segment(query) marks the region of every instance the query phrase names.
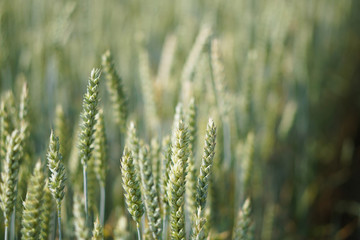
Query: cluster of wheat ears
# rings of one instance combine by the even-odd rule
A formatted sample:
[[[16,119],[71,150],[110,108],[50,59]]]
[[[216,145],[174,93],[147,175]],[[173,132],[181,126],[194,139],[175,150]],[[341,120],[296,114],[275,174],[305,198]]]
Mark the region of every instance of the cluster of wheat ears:
[[[136,227],[138,239],[209,239],[209,216],[206,211],[209,184],[215,152],[216,138],[216,124],[210,117],[207,124],[202,155],[196,153],[195,145],[197,136],[197,109],[196,102],[193,97],[185,108],[182,103],[177,104],[171,133],[162,139],[162,145],[152,140],[150,144],[139,138],[135,123],[128,119],[127,101],[120,77],[115,69],[111,55],[108,50],[102,57],[102,70],[96,68],[91,71],[83,101],[79,127],[77,131],[76,144],[83,171],[83,189],[72,189],[74,198],[73,221],[76,239],[104,239],[103,229],[106,205],[105,192],[107,165],[107,143],[103,110],[100,106],[99,86],[103,83],[100,75],[104,75],[112,106],[114,121],[125,134],[124,150],[118,166],[121,170],[122,184],[126,205],[129,215],[119,216],[118,238],[122,239],[131,238],[131,231],[126,226],[126,216],[131,216]],[[62,202],[74,176],[70,176],[63,162],[61,146],[67,139],[62,139],[61,118],[56,125],[56,129],[51,131],[46,160],[34,162],[28,155],[29,121],[28,116],[29,92],[26,82],[24,82],[18,108],[11,92],[7,92],[2,98],[0,113],[1,127],[1,208],[4,216],[5,240],[20,230],[22,239],[48,239],[54,227],[50,224],[53,217],[57,215],[57,237],[62,240]],[[239,213],[232,239],[253,239],[253,224],[250,212],[250,200],[247,199]],[[20,209],[16,207],[19,185],[19,176],[28,179],[26,198],[21,201]],[[100,199],[97,207],[89,206],[93,195],[99,194],[93,189],[95,175],[98,186]],[[201,159],[200,168],[196,169],[194,159],[199,155]],[[24,173],[20,174],[21,169],[26,169],[29,174]]]

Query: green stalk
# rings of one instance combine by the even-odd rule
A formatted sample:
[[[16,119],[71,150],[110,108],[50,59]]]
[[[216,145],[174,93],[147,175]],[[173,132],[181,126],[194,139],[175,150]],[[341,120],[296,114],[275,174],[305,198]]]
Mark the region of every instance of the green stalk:
[[[138,240],[141,240],[140,227],[138,222],[137,224],[137,230]]]
[[[59,240],[63,239],[62,238],[61,229],[61,207],[60,206],[57,207],[58,209],[57,208],[58,212],[58,222],[59,236]]]
[[[105,190],[105,186],[101,185],[103,186],[100,186],[100,221],[102,226],[104,226],[104,222],[105,208],[105,196],[106,198]]]

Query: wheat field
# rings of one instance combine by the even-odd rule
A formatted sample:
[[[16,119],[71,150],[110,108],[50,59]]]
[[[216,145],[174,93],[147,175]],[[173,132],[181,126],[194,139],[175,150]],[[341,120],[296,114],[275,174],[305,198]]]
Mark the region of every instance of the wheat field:
[[[0,239],[169,239],[176,240],[227,239],[242,240],[263,239],[360,239],[360,192],[358,188],[360,147],[360,2],[356,0],[250,0],[114,1],[1,0],[0,5],[0,207]]]

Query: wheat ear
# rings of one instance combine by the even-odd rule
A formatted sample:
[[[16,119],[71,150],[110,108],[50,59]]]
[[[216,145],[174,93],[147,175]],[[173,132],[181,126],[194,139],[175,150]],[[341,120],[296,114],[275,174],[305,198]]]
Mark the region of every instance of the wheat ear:
[[[39,160],[36,164],[33,174],[30,178],[28,187],[28,191],[26,195],[26,198],[23,204],[24,206],[22,222],[21,235],[22,233],[22,239],[31,240],[39,239],[40,229],[40,222],[41,206],[43,195],[44,183],[44,175],[41,168],[41,163]]]
[[[143,193],[148,222],[150,230],[154,239],[160,239],[161,233],[161,227],[162,222],[161,220],[159,204],[159,200],[156,188],[156,185],[154,177],[152,173],[152,168],[150,160],[151,160],[148,146],[143,146],[140,150],[139,155],[139,159],[141,171],[141,177]]]
[[[91,72],[87,87],[87,91],[84,96],[83,99],[81,118],[80,130],[79,139],[79,146],[81,162],[83,166],[84,187],[85,203],[86,223],[88,218],[88,207],[87,184],[87,165],[92,155],[92,145],[94,141],[94,136],[96,120],[97,109],[99,98],[99,89],[100,69],[93,69]]]
[[[141,239],[139,226],[141,217],[144,213],[144,206],[141,197],[141,193],[140,186],[139,177],[135,169],[134,160],[130,151],[127,146],[126,148],[125,146],[123,156],[121,160],[122,176],[122,183],[125,193],[125,198],[128,210],[133,219],[137,224],[138,239]]]
[[[171,239],[178,240],[185,239],[185,225],[184,202],[185,193],[186,173],[186,163],[188,156],[188,133],[184,123],[181,121],[178,122],[177,128],[174,134],[174,140],[172,146],[172,158],[171,156],[172,163],[170,171],[169,181],[168,188],[169,200],[171,211],[170,215],[171,235]]]
[[[65,168],[62,162],[62,157],[60,153],[60,146],[58,137],[55,136],[53,131],[51,131],[50,140],[49,146],[47,154],[48,166],[51,173],[49,180],[49,189],[52,195],[55,200],[57,208],[58,219],[59,231],[59,239],[61,240],[61,202],[64,197],[65,192],[64,191],[65,186],[66,176]]]
[[[110,99],[112,104],[113,112],[115,119],[115,121],[122,131],[126,130],[127,108],[127,103],[124,91],[122,84],[122,80],[119,76],[115,69],[112,56],[110,51],[106,51],[102,57],[102,65],[106,76],[107,84],[107,89],[110,95]]]
[[[3,212],[4,217],[5,231],[5,240],[8,238],[8,230],[11,213],[13,212],[14,207],[16,200],[16,188],[18,179],[19,165],[20,158],[22,157],[22,148],[21,135],[18,130],[14,130],[11,135],[7,139],[7,147],[5,161],[3,166],[3,170],[1,174],[1,193],[0,197],[1,203],[1,208]]]

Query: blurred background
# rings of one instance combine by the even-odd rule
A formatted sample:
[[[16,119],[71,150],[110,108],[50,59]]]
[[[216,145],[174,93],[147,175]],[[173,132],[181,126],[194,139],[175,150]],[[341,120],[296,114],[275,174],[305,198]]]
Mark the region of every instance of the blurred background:
[[[235,216],[247,195],[252,199],[256,239],[360,239],[360,128],[360,0],[272,0],[221,0],[143,1],[138,0],[108,1],[2,0],[0,4],[0,89],[3,102],[7,91],[14,91],[14,105],[18,104],[22,83],[26,80],[29,84],[31,131],[30,139],[32,158],[45,158],[50,129],[55,127],[57,105],[62,107],[66,124],[64,159],[73,176],[81,170],[76,155],[75,139],[82,99],[91,69],[101,66],[101,56],[107,49],[112,52],[116,69],[121,77],[128,101],[129,119],[137,123],[139,135],[146,140],[155,139],[160,140],[170,132],[176,105],[181,101],[186,107],[191,96],[195,97],[198,107],[198,138],[197,165],[200,161],[207,118],[213,117],[218,127],[218,138],[214,172],[212,178],[210,202],[212,239],[230,239]],[[104,77],[101,88],[101,105],[104,109],[109,151],[105,233],[112,240],[117,218],[124,212],[119,163],[123,147],[124,135],[114,122]],[[70,220],[64,234],[71,239],[72,226]],[[81,184],[81,180],[72,177],[73,184]],[[212,65],[211,58],[218,58],[218,65]]]

